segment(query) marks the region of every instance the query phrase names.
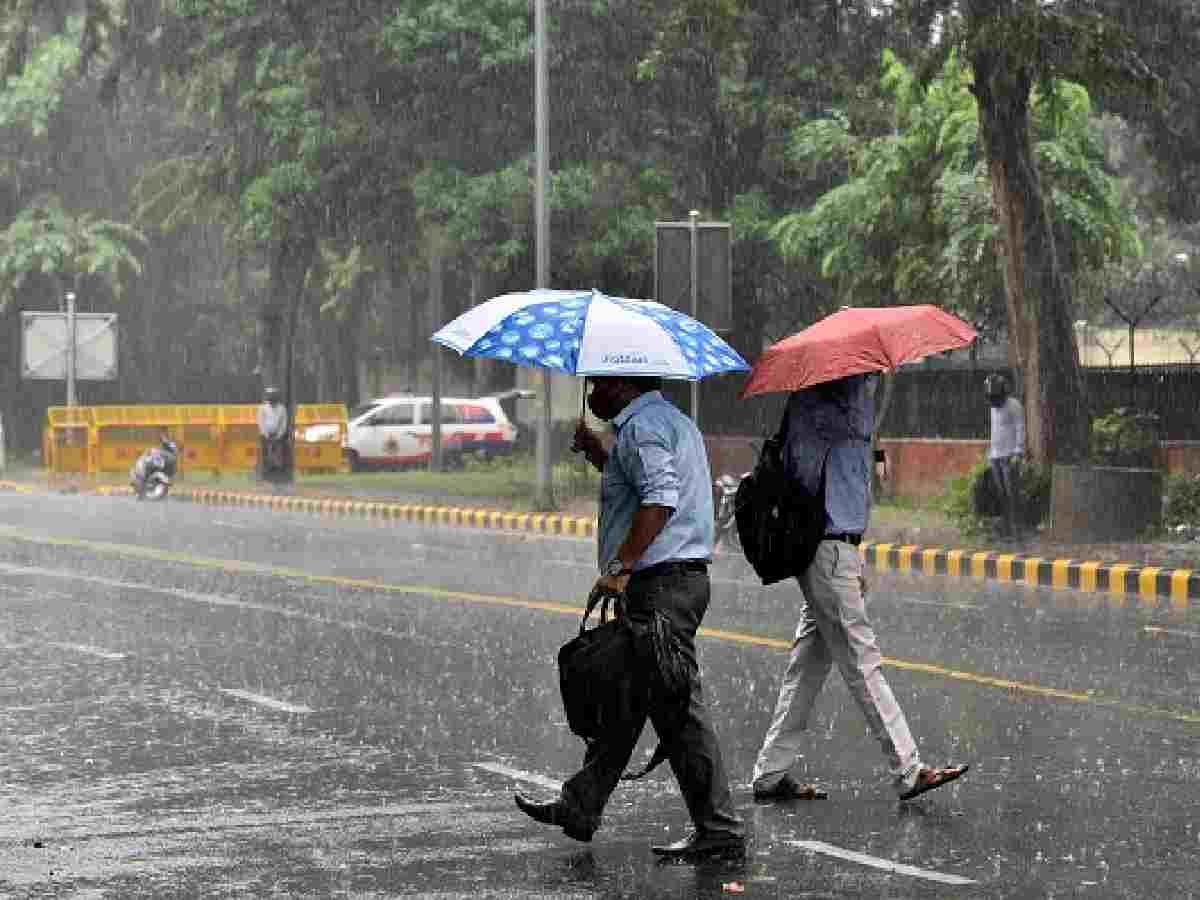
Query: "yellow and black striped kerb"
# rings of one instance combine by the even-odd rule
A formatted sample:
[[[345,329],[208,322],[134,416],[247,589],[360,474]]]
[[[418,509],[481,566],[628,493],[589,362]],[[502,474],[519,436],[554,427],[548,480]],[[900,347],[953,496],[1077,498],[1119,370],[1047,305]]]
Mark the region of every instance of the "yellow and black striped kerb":
[[[1174,609],[1184,611],[1200,601],[1200,572],[1185,568],[1172,568],[1068,559],[1052,559],[997,552],[867,542],[859,548],[867,564],[880,571],[983,579],[1061,590],[1110,595],[1119,606],[1125,597],[1139,597],[1147,605],[1156,605],[1161,597]],[[378,519],[393,522],[412,522],[593,538],[598,531],[595,517],[576,517],[553,514],[502,512],[497,510],[354,501],[338,498],[320,498],[240,493],[208,489],[176,489],[171,498],[212,505],[261,506],[277,510]],[[38,487],[14,481],[0,481],[0,490],[35,493]],[[112,495],[131,493],[128,486],[104,485],[91,488],[97,493]]]
[[[918,574],[985,579],[1058,589],[1169,599],[1173,607],[1183,609],[1200,600],[1200,574],[1191,569],[1136,566],[1130,564],[1066,559],[1050,559],[995,552],[934,548],[884,543],[864,543],[860,548],[866,562],[880,571],[897,571]]]

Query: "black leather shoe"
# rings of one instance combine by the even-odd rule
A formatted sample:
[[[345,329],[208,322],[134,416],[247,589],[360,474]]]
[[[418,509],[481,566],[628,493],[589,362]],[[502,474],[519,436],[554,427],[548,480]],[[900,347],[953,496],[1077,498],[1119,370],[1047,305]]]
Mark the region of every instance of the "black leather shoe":
[[[580,815],[572,811],[566,804],[559,800],[542,803],[536,802],[517,792],[514,796],[517,807],[523,812],[537,821],[546,824],[560,827],[567,836],[580,842],[590,842],[596,829]]]
[[[726,832],[706,832],[694,831],[685,838],[667,845],[655,845],[651,848],[653,853],[665,859],[694,859],[717,856],[737,856],[745,853],[746,842],[744,837]]]

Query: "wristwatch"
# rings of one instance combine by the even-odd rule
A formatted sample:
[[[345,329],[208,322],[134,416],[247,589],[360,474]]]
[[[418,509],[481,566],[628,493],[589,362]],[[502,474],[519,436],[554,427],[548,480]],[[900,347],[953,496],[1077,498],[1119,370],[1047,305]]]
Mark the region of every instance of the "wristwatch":
[[[603,570],[604,575],[610,577],[619,577],[633,574],[633,569],[625,567],[618,556],[607,563]]]

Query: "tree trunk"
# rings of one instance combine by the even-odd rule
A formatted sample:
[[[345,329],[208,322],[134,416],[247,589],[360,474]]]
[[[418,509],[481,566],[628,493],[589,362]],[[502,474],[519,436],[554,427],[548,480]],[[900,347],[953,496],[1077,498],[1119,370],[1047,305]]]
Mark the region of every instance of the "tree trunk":
[[[1034,161],[1030,134],[1029,105],[1032,86],[1030,71],[1002,49],[990,46],[977,49],[973,58],[982,142],[987,156],[999,228],[1010,342],[1025,382],[1027,448],[1032,459],[1045,464],[1080,461],[1087,455],[1089,420],[1074,331],[1071,326],[1071,282],[1058,257],[1053,229],[1047,215],[1039,174]]]
[[[260,309],[258,334],[260,347],[260,363],[263,386],[275,386],[283,390],[288,376],[289,352],[288,342],[294,330],[293,314],[299,305],[310,258],[304,241],[284,240],[278,244],[271,254],[267,295]],[[286,397],[284,401],[290,403],[292,398]]]
[[[360,278],[355,286],[346,317],[336,323],[338,355],[338,384],[336,400],[352,408],[364,399],[359,396],[359,383],[358,370],[360,361],[367,362],[377,358],[367,332],[367,310],[368,296],[364,279]]]

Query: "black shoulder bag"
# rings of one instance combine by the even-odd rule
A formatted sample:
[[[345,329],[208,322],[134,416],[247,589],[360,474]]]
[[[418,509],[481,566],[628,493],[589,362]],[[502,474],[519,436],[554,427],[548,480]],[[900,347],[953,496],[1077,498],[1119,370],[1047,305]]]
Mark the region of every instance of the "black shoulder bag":
[[[628,727],[639,705],[637,670],[638,666],[636,638],[623,616],[607,617],[612,596],[598,593],[590,597],[577,635],[561,647],[557,655],[560,689],[568,724],[572,732],[589,742],[605,734]],[[601,598],[598,626],[587,630],[587,620]]]
[[[669,621],[660,611],[654,611],[645,622],[633,622],[619,610],[610,621],[607,610],[614,595],[597,594],[590,597],[577,635],[560,648],[557,659],[561,694],[570,730],[588,742],[642,726],[651,697],[665,710],[680,717],[686,713],[695,674],[683,654]],[[649,761],[640,770],[623,773],[622,780],[639,780],[667,759],[674,744],[661,738]],[[587,621],[600,598],[599,626],[587,630]]]

